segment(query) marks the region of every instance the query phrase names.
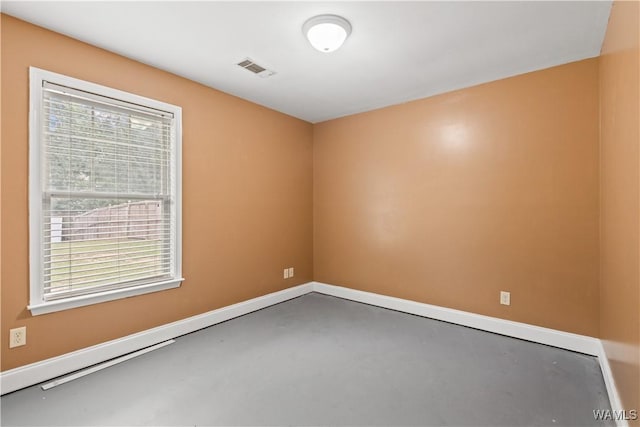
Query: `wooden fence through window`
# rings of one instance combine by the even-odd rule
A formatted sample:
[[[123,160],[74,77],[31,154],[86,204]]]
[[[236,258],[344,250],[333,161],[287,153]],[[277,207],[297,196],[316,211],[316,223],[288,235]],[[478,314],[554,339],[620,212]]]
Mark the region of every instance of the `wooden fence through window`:
[[[100,239],[126,239],[145,240],[160,239],[162,232],[162,212],[161,201],[147,201],[131,202],[118,205],[94,209],[79,215],[62,219],[62,226],[60,232],[52,235],[53,240],[62,241],[76,241]]]

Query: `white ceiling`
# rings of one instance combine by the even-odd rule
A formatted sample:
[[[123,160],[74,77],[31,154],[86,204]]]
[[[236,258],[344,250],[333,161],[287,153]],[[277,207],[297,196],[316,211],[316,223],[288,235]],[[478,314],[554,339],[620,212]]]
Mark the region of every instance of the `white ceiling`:
[[[382,107],[599,55],[611,6],[611,1],[456,2],[267,2],[168,2],[34,2],[2,1],[3,12],[282,112],[314,123],[350,114]],[[341,15],[351,22],[354,31],[340,50],[327,54],[314,50],[302,35],[301,28],[307,18],[326,13]],[[270,78],[261,78],[235,65],[247,57],[278,73]]]

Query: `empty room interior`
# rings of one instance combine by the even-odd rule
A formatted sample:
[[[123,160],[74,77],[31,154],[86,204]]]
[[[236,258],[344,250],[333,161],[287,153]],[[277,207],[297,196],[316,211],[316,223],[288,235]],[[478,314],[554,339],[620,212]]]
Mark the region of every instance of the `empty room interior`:
[[[1,7],[0,295],[1,319],[0,424],[8,426],[408,425],[421,426],[640,426],[640,1],[450,2],[261,2],[171,1],[115,2],[3,1]]]

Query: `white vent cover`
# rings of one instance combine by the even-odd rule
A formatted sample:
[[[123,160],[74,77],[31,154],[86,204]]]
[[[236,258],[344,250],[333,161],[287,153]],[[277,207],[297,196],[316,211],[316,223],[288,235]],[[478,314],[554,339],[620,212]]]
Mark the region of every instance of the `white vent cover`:
[[[246,59],[238,63],[237,65],[263,78],[269,77],[277,73],[275,71],[269,70],[262,66],[257,64],[252,60],[250,58],[246,58]]]

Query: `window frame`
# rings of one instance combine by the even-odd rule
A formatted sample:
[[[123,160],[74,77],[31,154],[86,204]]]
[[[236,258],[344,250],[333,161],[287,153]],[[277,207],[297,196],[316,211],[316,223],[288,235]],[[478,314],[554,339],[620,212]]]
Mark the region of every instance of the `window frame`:
[[[182,111],[181,107],[141,96],[30,66],[29,103],[29,245],[30,296],[28,308],[34,316],[154,292],[180,287],[183,280],[182,273]],[[174,117],[171,132],[172,167],[175,178],[172,183],[173,207],[175,225],[173,237],[175,244],[173,248],[173,275],[170,279],[117,289],[97,291],[92,293],[47,301],[44,298],[43,267],[44,263],[44,226],[43,222],[44,188],[43,170],[47,167],[42,133],[43,107],[43,85],[45,81],[78,90],[92,93],[119,101],[136,104],[144,107],[171,113]]]

